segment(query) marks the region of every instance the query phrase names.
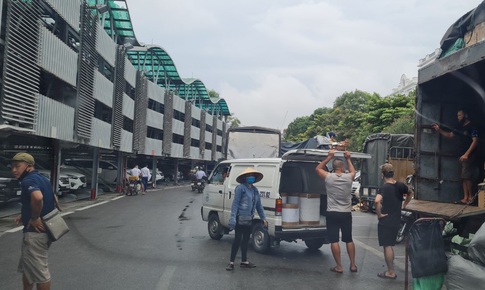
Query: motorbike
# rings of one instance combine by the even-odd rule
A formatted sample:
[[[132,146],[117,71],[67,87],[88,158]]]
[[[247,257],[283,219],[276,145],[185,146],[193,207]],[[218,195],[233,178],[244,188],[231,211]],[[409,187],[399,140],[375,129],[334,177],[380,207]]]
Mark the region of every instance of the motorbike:
[[[401,210],[401,218],[400,227],[398,233],[396,237],[396,243],[399,243],[403,241],[409,232],[409,230],[416,219],[413,213],[409,211],[403,210]],[[408,175],[406,179],[406,183],[410,188],[414,190],[413,181],[413,177],[412,175]]]
[[[192,191],[198,190],[198,193],[202,193],[205,187],[205,180],[203,179],[194,179],[191,188],[192,186]]]

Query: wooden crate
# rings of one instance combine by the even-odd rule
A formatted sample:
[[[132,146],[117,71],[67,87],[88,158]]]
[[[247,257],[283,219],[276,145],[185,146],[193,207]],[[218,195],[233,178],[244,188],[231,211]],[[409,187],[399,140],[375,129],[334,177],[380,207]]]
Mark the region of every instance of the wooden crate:
[[[485,40],[485,22],[480,22],[482,23],[477,24],[474,28],[467,32],[464,37],[465,47],[468,47],[477,43]]]

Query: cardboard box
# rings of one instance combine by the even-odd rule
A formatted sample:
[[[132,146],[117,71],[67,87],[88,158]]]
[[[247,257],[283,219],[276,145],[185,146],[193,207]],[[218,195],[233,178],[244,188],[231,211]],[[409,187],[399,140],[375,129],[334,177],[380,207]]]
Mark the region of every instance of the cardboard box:
[[[480,190],[478,194],[478,207],[483,208],[485,208],[485,190]]]
[[[485,22],[480,22],[482,23],[477,24],[474,28],[467,32],[464,37],[465,47],[468,47],[477,43],[485,40]]]

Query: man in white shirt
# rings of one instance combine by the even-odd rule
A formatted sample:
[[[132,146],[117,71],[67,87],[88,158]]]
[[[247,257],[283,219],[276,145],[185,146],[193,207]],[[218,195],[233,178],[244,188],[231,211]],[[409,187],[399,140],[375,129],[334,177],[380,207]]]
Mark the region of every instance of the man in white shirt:
[[[151,176],[150,171],[147,166],[146,164],[140,171],[141,171],[142,181],[142,187],[143,195],[145,194],[148,187],[148,180],[149,180]]]
[[[202,178],[207,177],[205,173],[202,169],[199,169],[195,174],[195,178],[198,179],[204,179]]]

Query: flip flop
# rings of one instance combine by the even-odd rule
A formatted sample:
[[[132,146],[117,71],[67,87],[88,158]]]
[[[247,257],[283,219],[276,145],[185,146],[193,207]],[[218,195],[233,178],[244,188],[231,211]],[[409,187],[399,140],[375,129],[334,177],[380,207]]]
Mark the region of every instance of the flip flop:
[[[385,272],[379,273],[376,275],[380,278],[387,279],[391,279],[393,280],[397,278],[397,275],[393,276],[390,276],[386,275],[386,270]]]
[[[358,272],[358,268],[357,267],[355,268],[350,268],[352,267],[349,268],[350,272],[355,272],[353,273]]]
[[[343,269],[342,271],[340,271],[336,269],[338,267],[333,267],[329,269],[331,270],[329,271],[341,274],[343,273]]]

